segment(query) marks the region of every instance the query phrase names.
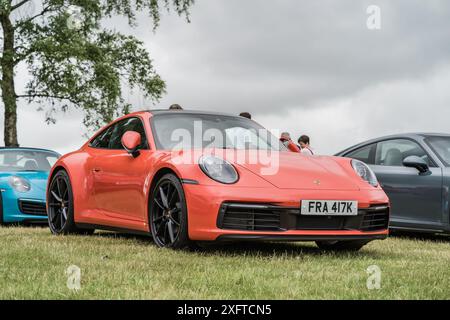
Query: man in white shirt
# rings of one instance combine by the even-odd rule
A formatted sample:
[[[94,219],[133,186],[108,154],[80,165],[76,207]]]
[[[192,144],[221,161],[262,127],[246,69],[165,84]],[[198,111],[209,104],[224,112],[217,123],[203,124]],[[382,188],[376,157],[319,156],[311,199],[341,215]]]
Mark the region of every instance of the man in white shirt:
[[[301,149],[301,152],[302,154],[311,156],[315,154],[310,146],[310,138],[306,135],[302,135],[298,140],[299,145]]]

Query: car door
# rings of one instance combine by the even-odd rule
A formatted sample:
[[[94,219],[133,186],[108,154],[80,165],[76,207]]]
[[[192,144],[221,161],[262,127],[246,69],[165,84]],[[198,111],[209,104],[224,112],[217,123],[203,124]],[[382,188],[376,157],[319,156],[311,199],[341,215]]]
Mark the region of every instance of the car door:
[[[384,190],[390,199],[392,212],[391,217],[392,225],[400,227],[431,228],[439,228],[442,222],[442,172],[441,168],[437,167],[423,148],[415,141],[408,139],[392,139],[379,142],[376,145],[375,157],[371,166],[378,178]],[[407,157],[412,155],[420,157],[428,162],[430,171],[426,174],[420,174],[418,170],[414,168],[404,167],[403,160]]]
[[[146,213],[146,207],[145,184],[148,171],[146,167],[145,157],[145,153],[149,151],[145,130],[141,119],[137,117],[131,117],[120,121],[112,125],[110,131],[110,136],[107,147],[103,148],[99,148],[96,152],[93,163],[94,188],[94,196],[97,209],[110,216],[115,218],[139,221],[145,221]],[[141,155],[135,158],[128,153],[123,147],[121,143],[121,137],[127,131],[135,131],[141,134]]]

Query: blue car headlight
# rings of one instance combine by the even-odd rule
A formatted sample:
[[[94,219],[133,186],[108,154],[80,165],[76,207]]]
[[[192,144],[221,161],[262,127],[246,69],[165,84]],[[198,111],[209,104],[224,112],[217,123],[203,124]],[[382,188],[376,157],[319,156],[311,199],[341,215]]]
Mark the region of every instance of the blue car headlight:
[[[18,176],[11,176],[9,179],[9,183],[13,189],[19,192],[28,192],[31,190],[31,186],[30,182],[26,179]]]
[[[354,170],[357,174],[359,176],[368,183],[374,187],[378,187],[378,182],[377,178],[375,174],[370,167],[363,162],[358,160],[353,159],[351,162],[352,166]]]
[[[199,160],[199,165],[202,170],[206,175],[212,179],[221,183],[228,184],[232,184],[237,182],[239,178],[238,174],[236,170],[232,164],[225,160],[215,156],[202,156]]]

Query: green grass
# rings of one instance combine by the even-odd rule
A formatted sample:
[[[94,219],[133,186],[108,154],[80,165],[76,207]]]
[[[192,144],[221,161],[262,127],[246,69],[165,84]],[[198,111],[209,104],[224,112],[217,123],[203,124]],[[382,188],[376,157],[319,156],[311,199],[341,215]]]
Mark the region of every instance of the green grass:
[[[150,239],[98,232],[93,236],[51,236],[47,228],[3,227],[0,231],[0,299],[450,299],[450,238],[425,239],[392,237],[387,240],[373,242],[357,253],[322,253],[311,243],[277,243],[235,244],[209,246],[202,252],[175,251],[156,248]],[[382,270],[381,290],[368,290],[366,286],[367,277],[366,268],[371,265],[378,265]],[[81,291],[68,290],[66,270],[71,264],[81,267]]]

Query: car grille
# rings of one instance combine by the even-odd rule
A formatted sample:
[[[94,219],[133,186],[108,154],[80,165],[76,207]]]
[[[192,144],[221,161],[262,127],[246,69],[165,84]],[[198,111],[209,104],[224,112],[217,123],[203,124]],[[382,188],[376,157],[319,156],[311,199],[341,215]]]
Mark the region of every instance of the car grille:
[[[373,206],[367,209],[361,210],[364,214],[363,220],[361,224],[361,231],[373,231],[380,230],[388,228],[389,224],[389,207],[385,205],[381,206]]]
[[[218,218],[217,225],[220,229],[255,231],[275,231],[298,230],[350,230],[371,231],[382,230],[388,228],[389,218],[389,207],[386,205],[377,205],[364,209],[360,209],[357,216],[304,216],[300,215],[300,208],[292,208],[276,206],[269,204],[224,203],[221,207]]]
[[[46,204],[41,202],[29,201],[23,200],[19,200],[19,208],[22,213],[30,215],[39,215],[44,216],[42,215],[47,215],[46,208]]]
[[[239,230],[270,231],[281,231],[280,220],[284,209],[277,207],[268,205],[246,204],[226,203],[221,206],[221,212],[218,223],[220,228],[226,229]]]

